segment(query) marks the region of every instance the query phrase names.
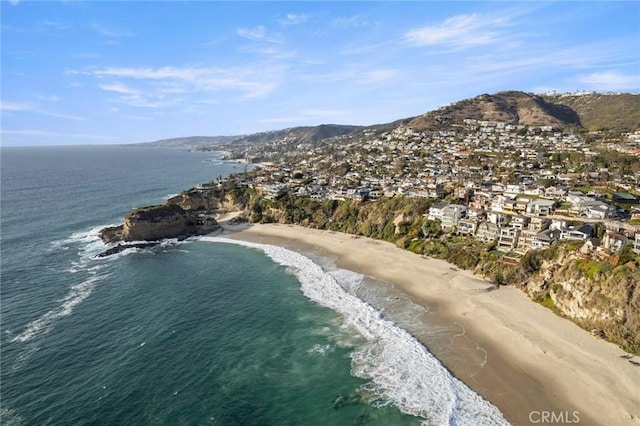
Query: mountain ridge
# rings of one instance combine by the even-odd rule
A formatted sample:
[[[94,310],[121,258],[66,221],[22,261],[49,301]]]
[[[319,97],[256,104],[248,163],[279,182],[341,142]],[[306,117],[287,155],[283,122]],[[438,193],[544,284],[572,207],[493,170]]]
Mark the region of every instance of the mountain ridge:
[[[469,119],[492,122],[503,122],[514,125],[535,126],[544,126],[564,129],[569,128],[590,131],[611,131],[628,132],[640,130],[640,94],[624,93],[619,94],[591,93],[538,94],[519,91],[503,91],[492,94],[482,94],[472,98],[464,99],[414,117],[408,117],[391,122],[366,126],[330,124],[322,124],[315,126],[302,126],[235,136],[196,136],[166,139],[138,144],[148,146],[184,146],[200,148],[249,145],[269,143],[313,144],[325,139],[361,131],[385,132],[402,125],[417,131],[441,131],[453,126],[462,125],[464,120]]]

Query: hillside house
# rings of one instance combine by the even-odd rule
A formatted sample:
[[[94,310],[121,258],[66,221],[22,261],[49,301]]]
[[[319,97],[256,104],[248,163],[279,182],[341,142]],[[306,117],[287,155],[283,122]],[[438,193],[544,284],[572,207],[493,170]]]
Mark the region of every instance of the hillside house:
[[[496,224],[488,222],[481,222],[478,226],[476,231],[475,238],[480,241],[487,243],[490,243],[494,241],[498,238],[499,230],[498,226]]]
[[[610,250],[612,252],[616,252],[622,248],[626,244],[629,242],[629,239],[624,235],[620,233],[608,230],[604,234],[602,240],[602,246],[606,249]]]
[[[549,215],[553,213],[553,208],[555,204],[554,200],[541,199],[537,199],[530,202],[527,207],[527,213],[535,215],[544,217]]]
[[[512,218],[511,216],[510,226],[518,229],[521,230],[528,228],[528,226],[530,222],[530,218],[526,216],[513,216]]]
[[[450,203],[444,202],[438,202],[431,207],[429,208],[428,219],[429,220],[437,220],[435,219],[442,221],[444,210],[449,204]]]
[[[592,225],[588,224],[584,224],[578,228],[574,227],[569,227],[561,230],[560,239],[577,240],[585,240],[591,237],[593,230]]]
[[[489,212],[487,215],[487,220],[491,223],[495,224],[499,227],[505,226],[509,221],[509,216],[504,214],[493,212]]]
[[[468,219],[461,219],[458,223],[457,228],[457,232],[461,235],[469,235],[471,236],[475,234],[478,227],[478,221],[474,219],[466,218]]]
[[[532,242],[532,249],[539,249],[548,248],[555,240],[559,239],[561,231],[554,229],[548,229],[537,234]]]
[[[518,238],[520,234],[520,229],[513,227],[507,227],[503,228],[500,228],[498,235],[497,249],[499,250],[508,252],[513,250],[517,247]]]
[[[585,214],[587,218],[594,219],[604,219],[618,216],[617,215],[616,207],[602,203],[596,205],[588,206]]]
[[[460,220],[465,214],[467,209],[466,206],[454,204],[450,204],[443,208],[442,214],[441,225],[444,231],[450,231],[454,229],[458,224]]]
[[[533,246],[533,242],[535,238],[540,231],[535,230],[531,230],[527,228],[528,229],[521,230],[518,239],[515,249],[516,252],[523,254],[530,250]]]
[[[545,218],[537,217],[532,217],[527,228],[529,230],[533,231],[540,232],[549,228],[551,221]]]
[[[280,197],[286,193],[287,189],[286,185],[282,184],[274,184],[270,185],[265,185],[262,187],[262,191],[265,198],[270,200],[274,200]]]

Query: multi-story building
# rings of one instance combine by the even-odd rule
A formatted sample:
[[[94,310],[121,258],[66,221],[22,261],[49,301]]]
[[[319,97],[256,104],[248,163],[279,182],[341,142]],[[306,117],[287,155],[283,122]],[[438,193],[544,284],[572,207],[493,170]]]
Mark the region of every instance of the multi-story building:
[[[520,229],[513,227],[503,227],[505,228],[500,228],[498,236],[497,249],[504,251],[510,251],[514,250],[517,246],[518,240],[520,233]]]
[[[493,223],[489,222],[481,222],[478,226],[475,236],[476,239],[483,242],[488,243],[495,241],[498,237],[499,233],[499,229],[497,225]]]
[[[554,229],[548,229],[537,234],[534,238],[531,244],[531,249],[541,249],[549,247],[553,242],[557,240],[560,236],[561,231]]]

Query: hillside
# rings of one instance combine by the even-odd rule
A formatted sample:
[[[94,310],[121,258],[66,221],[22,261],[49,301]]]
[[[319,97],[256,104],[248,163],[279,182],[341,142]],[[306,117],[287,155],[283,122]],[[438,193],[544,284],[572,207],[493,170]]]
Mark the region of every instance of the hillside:
[[[568,106],[549,102],[540,96],[522,92],[511,91],[507,92],[500,92],[493,95],[484,94],[471,99],[466,99],[424,114],[410,121],[408,126],[419,131],[426,131],[444,130],[451,125],[461,125],[464,119],[472,119],[533,126],[545,126],[562,127],[579,125],[581,120],[578,114]]]
[[[640,129],[640,95],[636,94],[607,94],[592,93],[588,94],[569,94],[545,95],[544,98],[549,102],[559,105],[564,105],[574,110],[580,118],[581,125],[585,128],[590,131],[604,130],[609,129],[627,131],[632,131]]]
[[[217,145],[221,145],[233,142],[243,136],[192,136],[190,137],[173,138],[158,140],[158,141],[133,144],[135,146],[144,146],[167,147],[204,147]]]
[[[517,91],[505,91],[462,100],[418,116],[365,127],[359,126],[327,124],[297,127],[235,136],[199,136],[168,139],[142,144],[148,146],[180,146],[221,149],[227,144],[235,147],[268,144],[286,145],[294,147],[299,144],[313,144],[321,140],[350,134],[357,131],[378,132],[390,131],[402,124],[417,131],[439,131],[462,125],[465,119],[473,119],[531,126],[551,126],[556,128],[579,127],[590,131],[601,130],[634,131],[640,129],[640,94],[575,94],[539,95]]]
[[[360,126],[337,125],[331,124],[322,124],[324,125],[287,128],[287,129],[271,131],[257,133],[240,137],[234,141],[234,145],[247,145],[276,142],[297,144],[306,143],[314,143],[327,138],[345,135],[360,129]]]

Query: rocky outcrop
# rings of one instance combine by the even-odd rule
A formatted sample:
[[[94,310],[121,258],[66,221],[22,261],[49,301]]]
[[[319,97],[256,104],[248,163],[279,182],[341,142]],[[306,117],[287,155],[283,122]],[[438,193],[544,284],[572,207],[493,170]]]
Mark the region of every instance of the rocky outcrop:
[[[123,231],[124,225],[117,225],[119,226],[109,227],[103,228],[99,233],[99,237],[106,243],[112,243],[122,241],[123,237]]]
[[[133,248],[139,249],[152,247],[161,244],[158,242],[149,242],[145,243],[125,244],[119,244],[116,246],[102,252],[95,256],[98,258],[110,256],[114,254],[120,253],[126,250],[131,249],[135,249]]]
[[[167,238],[177,238],[210,233],[218,228],[217,222],[211,216],[186,210],[179,206],[174,204],[163,204],[163,205],[147,207],[134,210],[126,216],[123,231],[123,241],[148,240],[155,240]]]
[[[190,236],[210,233],[220,228],[212,216],[184,209],[178,205],[165,203],[166,204],[145,207],[136,209],[126,215],[123,226],[109,227],[102,230],[99,235],[107,243],[138,241],[155,241],[170,238],[186,238]]]

